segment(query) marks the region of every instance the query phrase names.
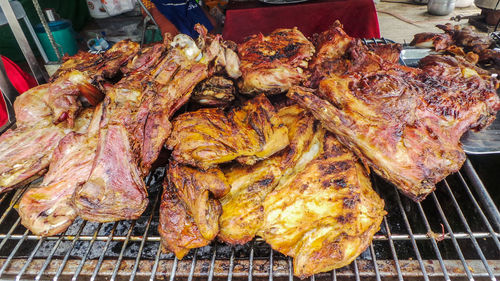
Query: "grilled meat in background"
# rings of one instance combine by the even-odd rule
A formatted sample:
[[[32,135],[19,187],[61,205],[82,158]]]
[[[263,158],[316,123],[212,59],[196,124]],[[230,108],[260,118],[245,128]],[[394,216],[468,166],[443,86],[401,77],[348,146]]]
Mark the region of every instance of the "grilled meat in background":
[[[429,56],[422,61],[422,69],[413,69],[386,62],[352,38],[350,43],[345,43],[345,34],[339,32],[338,26],[327,31],[329,37],[341,36],[343,38],[331,40],[329,44],[343,43],[337,48],[326,43],[317,51],[322,54],[321,48],[346,50],[323,58],[323,62],[316,61],[317,68],[313,70],[319,83],[318,91],[295,87],[289,91],[288,96],[312,112],[327,129],[335,133],[340,140],[353,151],[378,174],[395,185],[405,194],[416,201],[421,201],[435,189],[435,184],[450,174],[459,170],[466,158],[459,141],[462,134],[469,129],[479,130],[493,121],[496,113],[500,108],[500,100],[496,92],[497,84],[494,78],[481,76],[478,72],[455,59],[450,57]]]
[[[274,107],[265,96],[261,94],[245,103],[241,108],[232,109],[228,114],[218,108],[206,108],[182,114],[174,119],[172,133],[166,144],[172,150],[172,157],[175,161],[205,169],[234,160],[247,165],[252,165],[257,161],[268,157],[281,150],[288,145],[287,130],[277,115]]]
[[[419,33],[415,35],[413,39],[410,43],[410,46],[414,46],[420,48],[431,48],[437,51],[447,50],[453,43],[451,35],[444,33],[433,33],[427,32],[425,33]]]
[[[291,29],[278,29],[267,36],[260,34],[254,35],[238,46],[238,52],[241,62],[242,81],[238,86],[241,93],[255,95],[264,92],[267,94],[277,94],[285,92],[293,85],[297,85],[304,81],[307,77],[305,70],[308,66],[308,62],[314,54],[314,47],[310,41],[299,31],[295,28]]]
[[[215,238],[219,231],[219,218],[222,212],[221,206],[218,200],[228,192],[230,188],[223,173],[217,168],[213,168],[205,171],[176,163],[172,160],[168,166],[160,208],[160,223],[158,228],[162,239],[162,244],[164,248],[174,252],[177,258],[181,259],[188,253],[190,249],[201,247],[207,245]]]
[[[53,154],[48,171],[40,185],[27,191],[20,200],[18,210],[23,225],[37,235],[46,236],[55,235],[65,231],[77,217],[77,211],[73,204],[72,199],[76,187],[82,184],[88,179],[93,162],[97,145],[99,126],[102,114],[102,104],[96,107],[88,129],[83,133],[72,132],[61,139]]]

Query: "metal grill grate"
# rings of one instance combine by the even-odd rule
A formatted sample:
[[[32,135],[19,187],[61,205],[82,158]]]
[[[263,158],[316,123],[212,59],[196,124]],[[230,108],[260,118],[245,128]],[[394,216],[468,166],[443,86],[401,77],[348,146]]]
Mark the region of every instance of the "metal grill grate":
[[[14,206],[26,189],[0,195],[0,279],[33,280],[152,280],[156,279],[217,280],[293,280],[292,260],[270,248],[263,240],[258,238],[245,245],[235,246],[215,242],[208,246],[191,251],[183,260],[177,260],[171,253],[162,253],[158,231],[158,212],[164,169],[159,167],[146,180],[150,189],[150,203],[143,217],[135,221],[123,221],[111,223],[92,223],[77,219],[64,234],[44,238],[32,235],[21,224]],[[311,280],[495,280],[500,277],[500,214],[469,159],[461,170],[439,183],[436,191],[421,203],[415,203],[398,193],[395,187],[376,176],[372,177],[373,186],[385,201],[388,214],[384,219],[380,231],[376,234],[370,247],[351,264],[343,268],[311,277]],[[381,41],[373,39],[374,43],[386,43],[385,38]]]

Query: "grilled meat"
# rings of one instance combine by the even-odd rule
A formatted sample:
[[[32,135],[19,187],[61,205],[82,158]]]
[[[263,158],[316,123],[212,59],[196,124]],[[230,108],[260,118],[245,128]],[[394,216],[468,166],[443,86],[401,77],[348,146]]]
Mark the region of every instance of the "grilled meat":
[[[84,183],[87,179],[91,170],[97,144],[99,124],[102,113],[102,106],[97,106],[88,129],[85,133],[72,132],[62,138],[54,152],[51,159],[49,169],[40,186],[29,190],[23,195],[19,203],[18,211],[21,218],[21,223],[36,235],[49,236],[58,234],[66,230],[71,224],[77,216],[77,212],[73,204],[72,199],[76,187]]]
[[[475,32],[472,28],[468,26],[462,27],[458,25],[453,26],[452,24],[448,23],[444,25],[437,25],[438,28],[442,30],[447,34],[451,35],[453,40],[454,44],[464,48],[468,51],[472,51],[476,53],[480,53],[482,51],[490,48],[494,43],[492,39],[487,36],[482,35]]]
[[[144,64],[136,62],[148,61],[141,56],[158,59],[158,63],[148,63],[152,68],[148,71],[140,71],[132,72],[108,91],[105,101],[104,115],[100,125],[100,134],[96,155],[91,173],[87,182],[76,190],[74,200],[81,217],[88,220],[103,222],[138,218],[147,206],[147,193],[143,177],[147,175],[151,166],[156,159],[166,139],[170,133],[170,117],[184,104],[188,101],[195,85],[207,77],[209,64],[218,56],[209,57],[202,49],[200,54],[202,62],[197,62],[198,55],[192,55],[199,50],[191,39],[181,36],[174,38],[172,42],[167,40],[161,44],[167,46],[172,45],[165,56],[156,55],[154,50],[161,52],[167,48],[151,47],[150,51],[140,53],[132,61],[143,68]],[[218,43],[217,39],[206,47],[211,48]]]
[[[86,52],[79,52],[74,56],[64,58],[64,62],[58,69],[51,78],[51,82],[52,82],[69,72],[77,70],[87,75],[90,80],[97,82],[102,82],[106,79],[114,78],[123,66],[139,52],[139,44],[128,40],[122,40],[113,45],[109,50],[101,54],[93,54]]]
[[[279,151],[288,145],[287,136],[287,129],[282,124],[274,108],[263,94],[245,103],[241,108],[232,110],[227,114],[219,108],[206,108],[193,112],[189,112],[179,115],[173,122],[173,131],[167,142],[168,149],[172,149],[172,158],[178,162],[207,169],[218,164],[236,160],[241,163],[250,165],[259,160],[264,159]]]
[[[235,98],[235,90],[233,81],[222,76],[212,76],[198,85],[193,92],[191,99],[202,105],[221,107],[225,107],[229,105]]]
[[[248,40],[238,46],[238,52],[241,62],[240,67],[243,79],[239,86],[240,93],[251,94],[257,94],[263,92],[270,94],[275,94],[284,92],[294,85],[299,84],[308,77],[304,72],[308,65],[308,62],[314,53],[314,47],[301,32],[295,28],[291,29],[277,29],[267,36],[260,34],[251,36]]]
[[[427,33],[419,33],[415,35],[413,39],[410,43],[410,46],[414,46],[420,48],[432,48],[437,51],[445,50],[453,44],[453,40],[451,35],[447,34],[443,34],[433,33],[425,32]]]
[[[101,95],[97,89],[91,85],[84,75],[77,71],[73,71],[65,74],[50,84],[41,85],[29,90],[17,98],[14,104],[17,122],[17,128],[9,130],[0,136],[0,192],[14,188],[45,173],[49,164],[53,151],[64,136],[72,131],[78,131],[89,124],[90,115],[85,112],[80,114],[78,118],[74,119],[80,111],[81,105],[76,97],[83,92],[91,93],[95,96],[97,101]]]
[[[368,49],[373,52],[384,60],[393,63],[397,63],[399,62],[400,54],[402,50],[402,46],[399,44],[395,43],[393,44],[371,44],[367,45]]]
[[[294,258],[293,262],[294,274],[300,278],[342,267],[350,263],[366,249],[371,242],[374,234],[379,230],[382,219],[385,214],[383,201],[371,188],[370,181],[363,166],[358,163],[356,157],[342,145],[330,134],[326,134],[321,154],[301,169],[297,170],[281,179],[279,184],[265,199],[263,203],[264,212],[263,223],[258,233],[273,249]]]
[[[460,136],[469,128],[480,129],[493,121],[495,112],[500,108],[500,102],[496,92],[496,80],[489,78],[481,77],[477,71],[469,65],[450,57],[431,56],[423,60],[422,69],[411,69],[383,61],[361,45],[350,43],[344,54],[338,54],[328,58],[329,64],[319,64],[324,68],[317,73],[324,73],[317,92],[297,87],[288,92],[288,96],[312,112],[323,124],[329,130],[335,133],[341,141],[355,152],[379,174],[394,184],[404,193],[415,201],[421,201],[434,189],[437,182],[459,169],[466,157],[459,143]],[[327,65],[341,66],[325,71]],[[331,42],[342,41],[338,39]]]
[[[298,169],[302,168],[305,163],[316,157],[320,150],[320,145],[325,131],[316,125],[313,117],[297,106],[291,106],[280,109],[277,114],[288,129],[289,146],[282,151],[252,166],[233,165],[223,171],[231,187],[231,191],[220,200],[223,210],[222,214],[219,220],[220,228],[219,239],[225,242],[233,244],[243,244],[253,239],[257,232],[261,228],[264,211],[262,204],[267,195],[276,187],[283,175],[287,175]]]
[[[205,171],[171,162],[168,169],[160,209],[160,223],[159,228],[162,239],[162,244],[168,249],[174,252],[177,258],[181,259],[191,248],[195,248],[203,246],[211,242],[216,236],[219,231],[219,217],[222,211],[219,201],[217,199],[223,196],[229,191],[230,187],[227,182],[223,173],[217,168],[210,169]]]

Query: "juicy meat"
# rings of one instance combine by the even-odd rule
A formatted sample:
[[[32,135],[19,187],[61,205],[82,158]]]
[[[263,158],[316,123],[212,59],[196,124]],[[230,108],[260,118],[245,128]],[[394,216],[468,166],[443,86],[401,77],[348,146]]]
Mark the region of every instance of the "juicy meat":
[[[72,202],[72,198],[76,187],[84,183],[88,178],[92,165],[97,145],[99,123],[102,111],[102,106],[97,106],[87,132],[83,133],[72,132],[62,138],[53,154],[48,171],[39,187],[28,190],[22,197],[19,203],[18,211],[21,218],[21,223],[36,235],[49,236],[58,234],[64,231],[73,221],[77,216],[77,212]]]
[[[279,109],[278,115],[288,129],[289,146],[282,151],[252,166],[243,166],[236,164],[223,170],[231,187],[230,192],[221,199],[223,212],[219,220],[220,228],[219,239],[225,242],[233,244],[243,244],[253,239],[263,222],[264,210],[262,204],[267,195],[274,189],[284,175],[290,174],[297,169],[301,169],[305,163],[316,157],[320,150],[320,145],[325,131],[316,124],[314,118],[296,105]]]
[[[203,49],[200,62],[189,58],[190,50],[197,48],[193,40],[182,37],[185,43],[177,45],[180,37],[175,37],[172,43],[178,42],[171,48],[169,39],[162,43],[165,47],[153,47],[139,54],[131,62],[138,71],[133,71],[108,90],[104,104],[104,113],[100,126],[99,140],[96,155],[88,181],[76,190],[74,201],[82,218],[93,221],[103,222],[137,218],[142,214],[148,203],[146,186],[143,179],[149,172],[171,130],[169,118],[185,103],[189,100],[193,88],[208,76],[208,66],[216,56],[209,59]],[[212,47],[219,42],[214,40],[208,47]],[[148,62],[148,58],[154,58],[157,62]],[[156,55],[164,50],[167,54]],[[144,67],[149,67],[147,71],[142,71]]]
[[[64,136],[72,131],[63,127],[62,124],[54,125],[50,120],[44,119],[40,119],[36,123],[28,125],[20,122],[17,128],[8,130],[0,136],[0,193],[15,188],[31,181],[41,176],[46,172],[52,157],[52,153],[57,146],[59,142]],[[83,111],[76,120],[73,130],[76,131],[85,130],[88,125],[91,116],[88,111]]]
[[[179,115],[173,122],[173,130],[171,136],[167,141],[168,148],[172,150],[172,158],[178,162],[206,169],[216,165],[234,160],[244,164],[253,164],[258,160],[264,159],[281,150],[288,145],[287,130],[283,125],[274,108],[267,98],[263,94],[245,103],[241,108],[232,110],[227,114],[219,108],[207,108]]]
[[[322,74],[317,91],[296,87],[289,91],[288,96],[313,113],[327,129],[335,133],[344,144],[350,148],[379,174],[394,184],[404,193],[415,201],[422,200],[435,189],[435,184],[460,168],[466,157],[459,143],[460,136],[469,128],[480,129],[492,122],[495,117],[495,113],[500,107],[500,103],[496,90],[497,84],[495,79],[485,76],[473,66],[464,61],[449,57],[429,56],[422,60],[422,69],[412,69],[387,62],[367,50],[362,45],[350,43],[344,52],[325,58],[326,63],[318,63],[322,68],[315,72]],[[330,42],[342,42],[337,39]]]
[[[251,36],[248,40],[238,46],[238,52],[241,62],[240,68],[243,80],[239,85],[240,92],[248,94],[257,94],[263,92],[270,94],[275,94],[284,92],[294,85],[300,84],[307,77],[304,71],[308,67],[308,62],[314,53],[314,47],[310,41],[299,31],[295,28],[291,29],[277,29],[267,36],[260,34]]]
[[[222,76],[212,76],[198,85],[193,92],[191,99],[202,105],[221,107],[228,106],[235,98],[235,89],[233,81]]]
[[[371,242],[374,234],[379,230],[382,219],[385,214],[383,201],[371,188],[370,181],[363,166],[358,163],[356,157],[336,140],[333,135],[327,135],[324,140],[323,151],[318,157],[308,163],[301,169],[281,180],[279,185],[266,197],[263,203],[264,213],[262,226],[258,234],[276,250],[294,258],[293,262],[294,274],[300,278],[342,267],[350,263],[366,249]]]
[[[230,187],[227,182],[223,173],[217,168],[210,169],[205,171],[171,162],[168,169],[160,209],[160,223],[159,227],[162,239],[162,244],[168,249],[174,252],[177,258],[181,259],[191,248],[195,248],[203,246],[211,242],[216,236],[219,231],[219,225],[218,221],[222,211],[220,203],[217,199],[223,196],[229,191]]]
[[[445,50],[453,44],[452,36],[448,34],[444,34],[432,33],[427,32],[425,33],[420,33],[416,34],[411,42],[410,41],[410,46],[413,46],[421,48],[432,48],[437,51]]]

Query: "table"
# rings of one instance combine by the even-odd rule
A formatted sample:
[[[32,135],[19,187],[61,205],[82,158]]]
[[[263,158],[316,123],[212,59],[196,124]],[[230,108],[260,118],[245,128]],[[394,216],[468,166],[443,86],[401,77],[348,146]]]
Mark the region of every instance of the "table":
[[[230,1],[226,13],[226,18],[222,38],[240,43],[248,36],[258,33],[268,34],[277,28],[291,28],[296,27],[308,37],[314,34],[326,30],[337,18],[344,26],[345,31],[351,36],[361,38],[379,38],[380,34],[377,14],[373,0],[313,0],[294,4],[278,5],[266,4],[255,0],[242,2],[236,1]]]

